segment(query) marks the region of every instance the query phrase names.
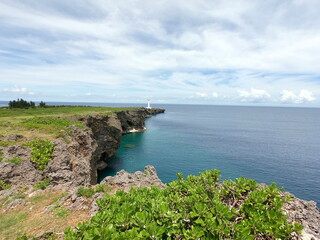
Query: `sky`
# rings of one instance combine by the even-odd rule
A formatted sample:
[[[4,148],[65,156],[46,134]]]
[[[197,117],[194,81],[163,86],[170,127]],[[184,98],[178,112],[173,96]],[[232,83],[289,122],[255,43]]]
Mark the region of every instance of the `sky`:
[[[320,0],[265,0],[261,1],[243,0],[160,0],[156,1],[136,0],[40,0],[0,0],[0,100],[10,100],[17,99],[72,102],[120,102],[143,103],[148,97],[154,103],[254,105],[320,107]]]

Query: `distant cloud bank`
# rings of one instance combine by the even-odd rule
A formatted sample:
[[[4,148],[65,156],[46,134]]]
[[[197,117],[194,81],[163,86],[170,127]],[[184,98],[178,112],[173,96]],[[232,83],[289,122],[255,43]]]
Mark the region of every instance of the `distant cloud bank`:
[[[298,94],[296,94],[287,90],[283,90],[281,94],[281,101],[285,102],[294,103],[298,103],[311,102],[316,100],[316,98],[314,97],[312,92],[307,90],[302,89]]]

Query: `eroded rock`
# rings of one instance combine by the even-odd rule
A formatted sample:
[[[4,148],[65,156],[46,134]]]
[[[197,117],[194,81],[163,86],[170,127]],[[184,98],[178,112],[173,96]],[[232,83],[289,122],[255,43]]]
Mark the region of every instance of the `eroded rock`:
[[[302,200],[289,193],[285,193],[291,196],[293,200],[286,203],[284,207],[285,213],[288,217],[289,222],[297,222],[301,224],[304,228],[303,240],[304,239],[320,239],[320,212],[316,204],[316,202],[312,201],[308,201]]]
[[[156,170],[154,167],[149,165],[144,168],[144,172],[138,171],[132,174],[122,170],[119,172],[114,176],[109,176],[103,179],[101,183],[101,184],[105,184],[117,187],[119,189],[126,190],[124,191],[129,191],[131,187],[146,187],[157,186],[161,188],[164,188],[165,186],[159,178],[158,178]]]

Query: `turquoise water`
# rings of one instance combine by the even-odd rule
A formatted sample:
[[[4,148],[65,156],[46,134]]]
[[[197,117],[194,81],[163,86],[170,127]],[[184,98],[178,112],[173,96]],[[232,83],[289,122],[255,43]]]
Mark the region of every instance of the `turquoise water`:
[[[186,175],[197,174],[202,171],[215,168],[220,170],[224,179],[234,179],[241,176],[254,179],[259,182],[269,183],[274,182],[303,199],[316,201],[320,204],[320,120],[320,109],[302,108],[254,107],[214,106],[179,105],[162,105],[166,110],[166,114],[160,114],[146,120],[147,132],[127,135],[123,137],[121,146],[115,157],[106,160],[110,166],[99,175],[100,179],[106,176],[111,175],[122,169],[131,172],[142,170],[147,165],[154,165],[162,182],[168,182],[174,180],[178,171]]]

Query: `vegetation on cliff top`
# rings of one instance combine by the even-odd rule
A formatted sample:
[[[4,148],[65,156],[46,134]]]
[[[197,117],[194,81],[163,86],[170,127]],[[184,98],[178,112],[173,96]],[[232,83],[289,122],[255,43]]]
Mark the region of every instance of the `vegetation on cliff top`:
[[[57,116],[83,116],[95,114],[101,114],[110,115],[115,112],[123,110],[135,109],[133,108],[124,108],[102,107],[80,106],[58,105],[49,105],[45,107],[39,107],[24,109],[11,109],[8,107],[0,107],[0,117],[28,117],[45,116],[49,115],[52,116],[56,115]]]
[[[120,108],[100,107],[78,106],[48,106],[42,102],[38,107],[22,99],[18,99],[17,101],[10,101],[10,107],[0,107],[0,162],[5,161],[19,164],[23,159],[15,156],[10,158],[4,154],[4,148],[15,145],[19,145],[25,148],[30,148],[31,152],[31,158],[30,160],[36,164],[37,169],[42,170],[46,167],[48,162],[52,159],[54,147],[52,143],[52,140],[60,138],[66,141],[71,141],[67,138],[73,134],[73,130],[69,126],[74,126],[80,129],[86,128],[82,117],[98,115],[110,115],[115,112],[122,110],[128,110],[134,108]],[[12,139],[8,138],[9,135],[17,136]]]
[[[303,228],[298,224],[289,224],[286,217],[282,212],[282,207],[285,201],[289,200],[279,194],[279,190],[274,184],[264,187],[259,186],[254,180],[240,178],[235,181],[229,181],[219,182],[219,170],[204,171],[198,176],[188,176],[185,180],[180,173],[177,180],[169,183],[164,190],[157,187],[132,189],[129,193],[119,191],[114,195],[108,195],[97,202],[101,210],[90,221],[79,224],[75,230],[68,229],[65,236],[65,240],[82,239],[290,239],[293,233],[299,233]]]
[[[0,136],[7,136],[11,134],[19,134],[28,137],[44,139],[54,139],[63,135],[61,131],[67,132],[67,134],[71,134],[67,128],[72,125],[82,128],[83,124],[81,121],[77,120],[79,117],[83,117],[91,115],[110,115],[115,112],[123,110],[128,110],[134,108],[119,108],[101,107],[79,106],[44,106],[46,107],[18,108],[0,107]],[[10,142],[6,142],[5,145],[10,145]]]
[[[62,232],[67,226],[76,226],[80,221],[89,220],[89,209],[77,210],[68,210],[67,207],[59,205],[59,199],[60,199],[68,195],[70,193],[59,191],[43,191],[31,196],[27,194],[21,194],[7,197],[7,198],[0,200],[0,239],[6,240],[17,239],[29,239],[21,236],[32,236],[30,239],[38,239],[34,236],[42,232],[54,229],[58,232]],[[22,199],[20,200],[26,204],[20,204],[10,210],[6,210],[15,199]],[[87,205],[90,206],[92,200],[88,201]],[[56,234],[56,238],[47,238],[50,239],[59,239]]]

